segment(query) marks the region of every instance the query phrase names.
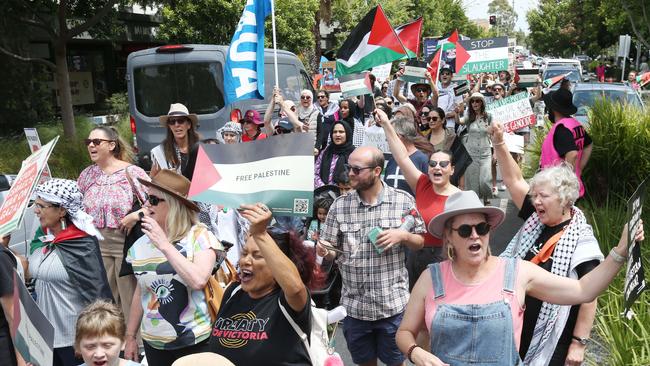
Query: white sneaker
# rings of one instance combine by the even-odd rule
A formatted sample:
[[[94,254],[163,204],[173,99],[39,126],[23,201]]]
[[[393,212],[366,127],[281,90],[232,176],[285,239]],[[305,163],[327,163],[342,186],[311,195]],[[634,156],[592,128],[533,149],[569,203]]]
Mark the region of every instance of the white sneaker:
[[[497,187],[492,187],[492,193],[494,196],[498,195],[498,191]]]
[[[498,188],[499,191],[504,191],[508,188],[504,185],[506,184],[500,184]]]

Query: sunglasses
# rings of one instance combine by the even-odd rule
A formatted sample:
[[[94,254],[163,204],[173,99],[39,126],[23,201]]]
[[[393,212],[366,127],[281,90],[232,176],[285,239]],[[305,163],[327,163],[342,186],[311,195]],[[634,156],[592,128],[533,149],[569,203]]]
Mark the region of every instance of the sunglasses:
[[[303,100],[307,100],[311,99],[311,97],[306,95],[302,95],[300,98]]]
[[[429,120],[430,121],[438,121],[441,119],[438,117],[431,117],[430,115]]]
[[[471,225],[465,224],[461,225],[457,228],[451,228],[452,230],[457,231],[459,236],[463,238],[469,238],[472,233],[472,229],[475,229],[477,234],[480,236],[483,236],[489,233],[491,227],[489,223],[485,222],[482,222],[475,225]]]
[[[498,88],[493,88],[493,92],[499,92],[504,90],[503,88],[497,87]]]
[[[375,168],[375,166],[363,167],[355,167],[348,164],[346,164],[344,165],[347,170],[352,172],[356,175],[360,174],[361,171],[367,169],[371,169]]]
[[[147,200],[151,206],[156,206],[161,202],[165,201],[165,199],[158,197],[154,195],[148,195],[147,198]]]
[[[84,139],[84,143],[87,147],[88,146],[92,143],[94,146],[98,146],[99,145],[103,142],[114,142],[114,140],[110,140],[106,139],[94,138],[96,139]]]
[[[183,118],[178,118],[174,119],[170,118],[167,121],[167,125],[172,126],[177,124],[181,125],[185,123],[190,120]]]
[[[428,92],[428,89],[426,88],[416,88],[415,91],[418,92]]]
[[[316,98],[321,99],[325,99],[328,98],[324,95],[320,95]]]
[[[427,121],[427,122],[432,120],[432,117],[427,116],[425,115],[421,115],[421,120],[423,121]]]
[[[440,161],[430,160],[428,163],[429,166],[433,168],[434,168],[439,165],[441,168],[445,168],[450,165],[450,161]]]

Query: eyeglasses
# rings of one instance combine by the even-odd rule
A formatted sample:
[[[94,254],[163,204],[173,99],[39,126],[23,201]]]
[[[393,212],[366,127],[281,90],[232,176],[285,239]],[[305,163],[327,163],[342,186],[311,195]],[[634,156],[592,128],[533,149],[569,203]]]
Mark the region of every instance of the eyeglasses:
[[[457,231],[459,236],[463,238],[467,238],[471,236],[473,228],[479,236],[483,236],[489,233],[491,227],[489,223],[486,222],[482,222],[475,225],[464,224],[459,226],[458,228],[452,228],[452,230]]]
[[[177,124],[181,125],[185,123],[190,120],[184,118],[169,118],[167,121],[167,125],[171,126]]]
[[[328,98],[324,95],[320,95],[316,98],[321,99],[325,99]]]
[[[167,201],[165,199],[158,197],[154,195],[148,195],[147,198],[147,200],[151,206],[156,206],[161,202]]]
[[[88,146],[92,143],[94,146],[98,146],[99,145],[103,142],[114,142],[114,140],[110,140],[106,139],[94,138],[96,139],[84,139],[84,142],[86,146]]]
[[[307,95],[303,95],[300,97],[302,100],[306,100],[311,99],[311,97]]]
[[[367,169],[371,169],[375,168],[375,166],[363,167],[355,167],[348,164],[346,164],[344,165],[347,170],[352,172],[356,175],[360,174],[361,171]]]
[[[42,210],[48,208],[53,208],[51,207],[57,208],[61,206],[55,204],[49,205],[43,205],[39,203],[33,203],[34,207],[40,209],[38,210]]]
[[[416,88],[415,91],[418,92],[428,92],[428,89],[426,88]]]
[[[428,165],[433,168],[434,168],[439,165],[441,168],[445,168],[450,165],[450,161],[449,160],[445,161],[440,161],[430,160],[429,162],[428,160]]]

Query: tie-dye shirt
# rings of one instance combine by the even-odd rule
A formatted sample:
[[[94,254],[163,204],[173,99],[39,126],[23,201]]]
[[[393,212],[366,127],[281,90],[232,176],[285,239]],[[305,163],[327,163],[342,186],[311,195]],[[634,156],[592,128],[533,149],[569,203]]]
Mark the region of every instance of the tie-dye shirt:
[[[178,349],[197,344],[209,337],[211,329],[211,321],[203,290],[194,290],[189,287],[168,261],[164,254],[144,235],[135,242],[128,252],[126,261],[131,264],[141,291],[141,303],[144,311],[141,326],[141,336],[152,347],[158,349]],[[203,225],[199,224],[192,227],[186,237],[173,244],[182,255],[191,260],[201,255],[201,251],[210,250],[223,250],[222,245],[212,233]]]

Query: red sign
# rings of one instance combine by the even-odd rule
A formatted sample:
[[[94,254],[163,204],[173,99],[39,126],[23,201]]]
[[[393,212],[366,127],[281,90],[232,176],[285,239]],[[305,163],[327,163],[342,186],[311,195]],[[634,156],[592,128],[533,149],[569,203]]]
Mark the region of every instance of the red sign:
[[[519,119],[513,121],[507,122],[503,125],[505,132],[510,132],[518,130],[525,127],[535,125],[536,123],[536,117],[533,113],[533,115],[529,115]]]
[[[17,211],[20,210],[25,201],[27,200],[34,182],[37,178],[38,172],[37,162],[33,161],[17,179],[11,187],[9,192],[2,206],[3,209],[0,213],[0,226],[5,224],[14,217]]]

